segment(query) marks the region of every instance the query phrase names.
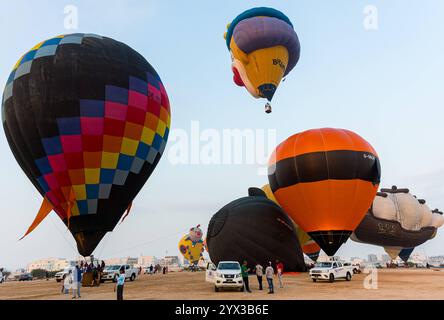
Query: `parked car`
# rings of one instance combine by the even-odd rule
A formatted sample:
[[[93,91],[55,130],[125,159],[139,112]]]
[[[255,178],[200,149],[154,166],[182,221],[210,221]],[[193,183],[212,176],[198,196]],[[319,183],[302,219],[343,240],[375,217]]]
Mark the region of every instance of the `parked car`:
[[[217,268],[211,263],[207,264],[206,277],[206,281],[214,284],[216,293],[217,292],[224,288],[235,288],[242,292],[244,286],[241,273],[241,267],[238,261],[220,261]]]
[[[310,269],[310,276],[314,283],[318,280],[327,280],[333,283],[336,279],[343,278],[347,280],[347,281],[351,281],[353,271],[349,267],[345,267],[341,262],[333,261],[329,262],[325,262],[317,263],[314,268]]]
[[[17,278],[18,281],[31,281],[33,280],[33,276],[29,273],[25,273],[18,275]]]
[[[120,270],[123,266],[125,269],[125,278],[131,280],[129,281],[134,281],[136,278],[138,274],[139,270],[130,265],[126,264],[127,265],[112,265],[106,266],[102,273],[101,280],[101,282],[110,281],[116,282],[118,277],[120,273]]]
[[[352,270],[353,274],[356,274],[361,273],[360,264],[353,264],[349,262],[346,262],[342,264],[345,265],[343,266],[350,268]]]
[[[0,272],[0,284],[4,282],[5,280],[6,282],[6,278],[3,274],[1,270]]]
[[[56,273],[55,276],[56,281],[59,282],[63,281],[70,270],[73,272],[75,268],[76,267],[66,267],[65,269],[61,271]]]

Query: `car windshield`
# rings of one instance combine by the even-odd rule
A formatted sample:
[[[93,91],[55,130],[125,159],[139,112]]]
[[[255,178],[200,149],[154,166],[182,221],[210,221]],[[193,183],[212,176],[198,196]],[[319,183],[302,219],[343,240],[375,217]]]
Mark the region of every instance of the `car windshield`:
[[[318,263],[314,266],[318,267],[323,268],[329,268],[333,265],[332,264],[331,262],[320,262],[322,263]]]
[[[218,268],[220,270],[240,270],[240,267],[238,263],[232,262],[234,263],[219,263]]]
[[[108,266],[104,269],[107,270],[119,270],[120,268],[120,266],[114,265],[112,266]]]

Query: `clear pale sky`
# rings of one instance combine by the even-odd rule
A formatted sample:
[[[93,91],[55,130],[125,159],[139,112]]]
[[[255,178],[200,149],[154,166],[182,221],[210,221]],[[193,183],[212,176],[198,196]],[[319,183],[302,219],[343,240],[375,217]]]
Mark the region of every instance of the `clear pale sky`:
[[[172,111],[172,127],[190,131],[191,121],[199,121],[201,129],[276,129],[278,142],[295,133],[308,129],[329,126],[353,130],[369,141],[379,153],[382,166],[382,187],[396,185],[410,188],[414,194],[426,199],[431,207],[444,209],[444,145],[443,141],[444,95],[443,85],[444,65],[444,3],[439,1],[338,1],[208,1],[204,0],[182,1],[104,1],[0,0],[0,33],[2,40],[0,55],[0,82],[3,87],[16,60],[38,42],[59,34],[76,32],[97,33],[126,43],[143,55],[158,71],[169,94]],[[263,186],[268,178],[257,174],[258,167],[253,165],[172,165],[168,158],[170,143],[159,165],[135,201],[129,217],[101,242],[95,253],[100,258],[124,256],[178,254],[177,242],[190,226],[201,224],[205,232],[209,220],[216,211],[230,201],[245,195],[249,186]],[[300,62],[279,89],[273,101],[274,111],[271,115],[264,115],[262,101],[254,100],[242,89],[233,85],[229,54],[222,36],[227,25],[238,13],[255,6],[272,6],[284,12],[292,21],[300,39],[302,49]],[[55,214],[51,214],[31,235],[21,242],[17,241],[32,222],[42,199],[18,166],[7,144],[5,135],[0,133],[0,265],[13,269],[38,258],[53,257],[75,258],[75,241]],[[339,250],[338,255],[364,257],[371,253],[381,253],[383,248],[348,242]],[[72,4],[78,8],[78,30],[64,29],[64,6]],[[366,5],[374,5],[378,10],[378,30],[366,30],[363,25]],[[436,238],[420,247],[428,255],[443,254],[444,233],[440,230]]]

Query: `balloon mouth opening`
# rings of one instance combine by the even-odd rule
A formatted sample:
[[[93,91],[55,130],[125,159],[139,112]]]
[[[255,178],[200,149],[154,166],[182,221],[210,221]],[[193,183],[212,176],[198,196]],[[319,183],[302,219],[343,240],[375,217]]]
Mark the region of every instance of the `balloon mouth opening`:
[[[233,75],[233,80],[235,84],[241,87],[244,87],[245,85],[242,79],[238,70],[234,67],[232,67]]]
[[[315,241],[328,256],[333,256],[337,251],[341,245],[345,243],[348,239],[352,232],[347,230],[331,230],[327,231],[308,232],[309,236]]]
[[[91,256],[91,255],[107,232],[108,231],[100,231],[90,232],[82,231],[84,232],[79,232],[74,234],[74,237],[76,241],[79,254],[85,257]]]
[[[276,85],[268,83],[267,83],[259,86],[258,89],[261,97],[266,99],[271,102],[271,100],[272,100],[277,88]]]

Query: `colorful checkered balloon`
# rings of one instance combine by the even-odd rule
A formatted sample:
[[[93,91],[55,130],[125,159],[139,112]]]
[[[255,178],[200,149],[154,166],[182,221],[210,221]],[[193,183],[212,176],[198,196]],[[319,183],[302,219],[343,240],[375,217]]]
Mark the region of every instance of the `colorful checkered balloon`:
[[[109,38],[91,34],[72,34],[59,36],[40,43],[23,56],[13,68],[4,90],[2,108],[3,125],[11,149],[21,167],[48,203],[69,228],[77,241],[79,252],[85,256],[90,255],[104,235],[113,229],[155,168],[165,148],[170,128],[170,109],[167,93],[156,71],[141,55],[126,45]]]

